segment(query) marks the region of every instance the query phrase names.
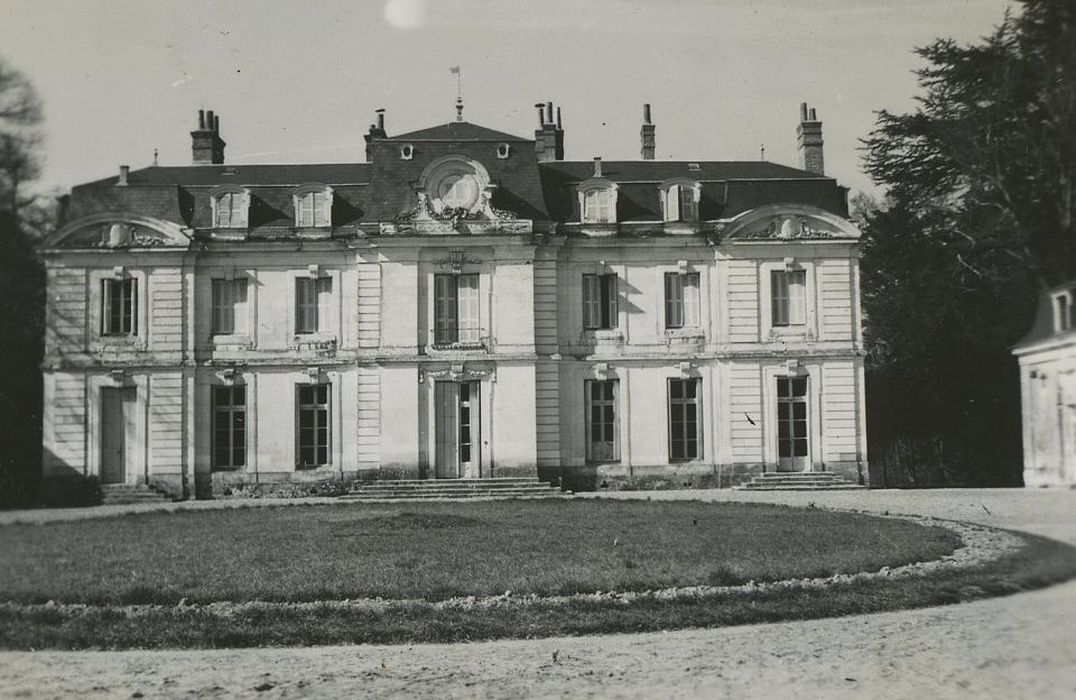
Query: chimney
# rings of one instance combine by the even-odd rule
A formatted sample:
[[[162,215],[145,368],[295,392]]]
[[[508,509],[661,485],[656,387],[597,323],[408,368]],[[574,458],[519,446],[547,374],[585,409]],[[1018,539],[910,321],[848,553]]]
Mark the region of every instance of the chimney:
[[[656,144],[655,126],[651,120],[651,105],[648,103],[643,105],[643,122],[640,133],[641,143],[641,157],[645,160],[654,160],[655,156]]]
[[[599,155],[593,158],[593,173],[592,177],[597,178],[602,177],[602,159]]]
[[[119,168],[119,175],[117,183],[117,186],[128,186],[129,166],[127,165],[120,165]]]
[[[199,110],[198,121],[198,128],[191,132],[192,144],[192,156],[194,165],[215,164],[224,164],[225,142],[220,138],[219,131],[220,119],[211,111]]]
[[[385,108],[380,108],[375,110],[376,120],[376,124],[370,124],[368,132],[364,137],[366,144],[366,163],[372,162],[372,141],[376,138],[387,138],[387,134],[385,130]]]
[[[544,162],[564,159],[564,137],[559,106],[555,112],[556,116],[554,119],[554,107],[551,101],[544,104],[540,103],[535,104],[539,120],[539,128],[535,130],[536,151],[537,161]]]
[[[801,169],[819,175],[824,175],[824,166],[822,124],[817,118],[816,110],[810,107],[804,101],[801,105],[800,114],[800,122],[797,129],[797,148],[799,152],[799,160]]]

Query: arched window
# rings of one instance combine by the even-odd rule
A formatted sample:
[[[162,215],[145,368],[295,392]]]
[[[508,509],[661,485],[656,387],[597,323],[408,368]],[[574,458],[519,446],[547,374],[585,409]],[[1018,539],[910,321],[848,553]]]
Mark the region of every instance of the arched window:
[[[603,178],[594,178],[579,184],[579,198],[581,219],[582,223],[597,224],[617,223],[617,189],[614,183]]]
[[[699,182],[687,180],[677,180],[663,183],[660,190],[663,208],[663,220],[667,222],[676,222],[695,223],[699,220],[698,206],[701,189]]]
[[[329,186],[313,184],[298,188],[293,193],[293,199],[295,215],[295,226],[299,228],[326,227],[331,226],[331,215],[333,191]]]
[[[249,191],[243,188],[231,187],[215,189],[212,195],[212,213],[213,227],[221,229],[240,228],[247,228],[250,199]]]

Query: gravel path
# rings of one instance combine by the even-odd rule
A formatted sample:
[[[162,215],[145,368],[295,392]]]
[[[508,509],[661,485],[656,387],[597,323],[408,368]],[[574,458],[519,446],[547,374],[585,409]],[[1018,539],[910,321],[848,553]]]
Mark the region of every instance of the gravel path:
[[[1076,581],[1040,591],[953,606],[825,620],[638,635],[619,635],[454,645],[318,647],[314,648],[148,652],[0,652],[0,694],[6,697],[138,697],[244,696],[273,697],[331,696],[348,697],[696,697],[1021,698],[1071,698],[1076,693]],[[724,491],[661,492],[618,494],[612,497],[695,498],[783,503],[944,517],[1027,531],[1076,543],[1076,491],[948,490],[944,491],[796,492],[755,493]]]

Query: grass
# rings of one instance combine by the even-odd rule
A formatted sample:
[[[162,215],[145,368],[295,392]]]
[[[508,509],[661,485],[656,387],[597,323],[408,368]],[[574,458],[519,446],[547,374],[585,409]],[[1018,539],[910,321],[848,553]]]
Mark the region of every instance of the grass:
[[[436,599],[504,593],[552,595],[603,590],[638,590],[700,584],[723,585],[855,572],[937,558],[959,546],[959,537],[945,529],[854,514],[756,504],[516,501],[455,504],[265,508],[192,513],[142,514],[102,520],[0,528],[0,600],[28,603],[46,602],[108,604],[238,601],[309,601],[375,597]]]
[[[134,516],[78,523],[0,528],[0,599],[30,602],[47,595],[58,601],[127,602],[183,596],[191,600],[320,600],[378,594],[399,599],[425,590],[429,598],[464,592],[558,592],[704,583],[750,575],[757,580],[858,570],[935,557],[953,548],[954,536],[946,530],[859,515],[761,505],[639,502],[539,503],[509,502],[399,508],[313,507]],[[424,602],[396,602],[375,610],[328,605],[220,608],[178,605],[131,609],[111,605],[81,609],[0,605],[0,649],[208,648],[359,643],[439,642],[664,630],[826,617],[952,603],[1041,587],[1076,576],[1076,549],[1053,540],[1024,535],[1025,546],[1016,553],[965,571],[898,580],[876,579],[813,589],[779,589],[692,600],[641,599],[630,604],[604,599],[578,599],[559,605],[546,601],[520,607],[440,608]]]

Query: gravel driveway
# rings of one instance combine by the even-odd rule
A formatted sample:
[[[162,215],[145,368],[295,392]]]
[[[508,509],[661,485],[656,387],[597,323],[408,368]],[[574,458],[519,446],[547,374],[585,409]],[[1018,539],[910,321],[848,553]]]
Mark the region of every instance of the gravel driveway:
[[[1040,591],[952,606],[824,620],[678,632],[445,645],[320,647],[316,648],[147,652],[0,652],[0,694],[6,697],[179,697],[203,696],[296,697],[312,695],[342,697],[707,697],[1008,698],[1076,697],[1076,581]],[[937,516],[1023,530],[1076,544],[1076,491],[982,490],[799,492],[752,493],[729,491],[704,491],[615,494],[610,497],[693,498],[769,502]]]

